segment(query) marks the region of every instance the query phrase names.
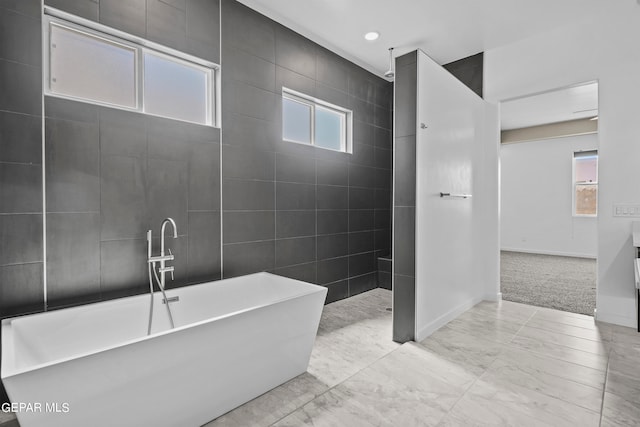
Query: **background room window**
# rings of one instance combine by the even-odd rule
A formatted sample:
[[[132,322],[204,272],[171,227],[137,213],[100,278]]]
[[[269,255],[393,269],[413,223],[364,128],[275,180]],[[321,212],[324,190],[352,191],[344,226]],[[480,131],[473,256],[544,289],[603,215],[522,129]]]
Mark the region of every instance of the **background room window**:
[[[574,187],[573,191],[574,205],[574,215],[581,216],[597,216],[598,173],[598,154],[596,150],[575,152],[573,161],[574,163]]]
[[[215,125],[215,105],[219,104],[215,91],[217,65],[98,24],[73,21],[75,17],[47,7],[44,12],[57,17],[46,16],[45,21],[47,42],[45,52],[48,65],[45,69],[45,94],[136,111],[159,116],[207,125]]]
[[[283,88],[282,112],[283,116],[283,140],[312,145],[327,149],[351,153],[352,123],[352,111],[306,95],[287,89]]]

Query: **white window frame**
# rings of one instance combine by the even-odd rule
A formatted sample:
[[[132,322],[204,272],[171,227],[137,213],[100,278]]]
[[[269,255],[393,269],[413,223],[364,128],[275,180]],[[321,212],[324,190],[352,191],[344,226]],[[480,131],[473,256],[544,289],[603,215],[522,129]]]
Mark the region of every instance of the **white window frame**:
[[[283,133],[282,137],[284,141],[291,142],[337,152],[352,153],[353,111],[348,109],[302,93],[285,87],[282,87],[282,98],[303,104],[310,107],[310,142],[297,141],[292,139],[288,139],[284,137],[284,109],[282,119]],[[316,145],[315,140],[315,112],[316,108],[324,109],[342,115],[342,123],[340,149],[338,150],[326,147]]]
[[[141,38],[59,10],[45,5],[43,21],[43,86],[45,95],[60,98],[67,99],[129,111],[133,111],[149,115],[214,127],[220,127],[221,120],[220,77],[220,66],[214,63]],[[103,40],[108,43],[135,51],[135,107],[131,107],[54,92],[51,87],[50,65],[51,31],[53,25]],[[144,53],[149,53],[185,66],[204,72],[206,76],[206,122],[201,122],[188,120],[181,118],[160,115],[146,112],[144,104]]]
[[[598,184],[599,180],[599,166],[598,168],[599,157],[597,148],[592,150],[582,150],[573,152],[572,165],[572,216],[575,217],[594,218],[598,216],[598,210],[599,188]],[[595,214],[578,214],[576,211],[576,194],[578,185],[590,185],[596,187],[596,210]],[[596,158],[596,180],[593,182],[576,181],[576,160],[581,158],[590,157],[592,156]]]

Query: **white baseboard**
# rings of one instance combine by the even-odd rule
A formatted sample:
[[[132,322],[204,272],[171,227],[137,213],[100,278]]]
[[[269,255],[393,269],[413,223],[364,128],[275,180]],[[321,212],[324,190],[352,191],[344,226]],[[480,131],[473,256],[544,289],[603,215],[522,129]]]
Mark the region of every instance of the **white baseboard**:
[[[479,297],[470,300],[458,306],[417,330],[416,337],[416,341],[418,342],[423,340],[441,327],[457,317],[471,308],[483,300],[483,297]]]
[[[484,298],[482,299],[485,301],[498,302],[502,300],[502,294],[503,293],[499,292],[495,294],[485,294]]]
[[[626,316],[622,316],[615,314],[609,314],[595,311],[595,321],[607,323],[633,328],[637,328],[637,322],[636,318],[631,318]]]
[[[535,250],[516,248],[502,248],[499,250],[503,251],[514,252],[535,254],[572,257],[581,258],[597,259],[597,255],[566,252],[559,251],[541,250]]]
[[[635,295],[630,293],[629,297],[625,297],[606,295],[599,293],[597,300],[597,310],[595,314],[595,319],[600,322],[609,323],[622,326],[636,328],[637,324],[636,317],[637,314],[636,309]]]

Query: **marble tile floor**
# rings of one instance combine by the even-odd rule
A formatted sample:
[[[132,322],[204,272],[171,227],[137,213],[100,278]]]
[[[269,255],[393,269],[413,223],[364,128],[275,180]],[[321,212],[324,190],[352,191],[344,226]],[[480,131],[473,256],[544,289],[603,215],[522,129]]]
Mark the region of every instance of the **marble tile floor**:
[[[326,426],[345,427],[389,426],[398,427],[429,426],[640,426],[640,335],[633,329],[594,322],[592,317],[504,301],[499,303],[482,302],[441,328],[422,342],[400,345],[391,341],[391,291],[377,289],[360,295],[325,306],[318,334],[307,372],[207,424],[206,427]],[[1,426],[17,426],[16,418],[0,419]]]
[[[356,427],[367,426],[640,426],[640,335],[633,329],[594,322],[592,317],[504,301],[499,303],[483,302],[444,326],[422,342],[400,345],[391,341],[391,313],[385,309],[391,306],[391,292],[380,288],[352,298],[326,305],[308,372],[209,423],[205,427],[232,426],[317,426]]]

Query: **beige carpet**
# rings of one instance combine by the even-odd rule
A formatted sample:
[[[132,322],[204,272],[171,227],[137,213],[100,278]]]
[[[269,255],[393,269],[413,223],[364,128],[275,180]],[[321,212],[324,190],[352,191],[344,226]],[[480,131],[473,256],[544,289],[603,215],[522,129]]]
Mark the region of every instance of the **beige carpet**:
[[[596,260],[592,259],[520,253],[503,251],[501,255],[501,286],[502,298],[505,300],[593,316],[596,297]]]

